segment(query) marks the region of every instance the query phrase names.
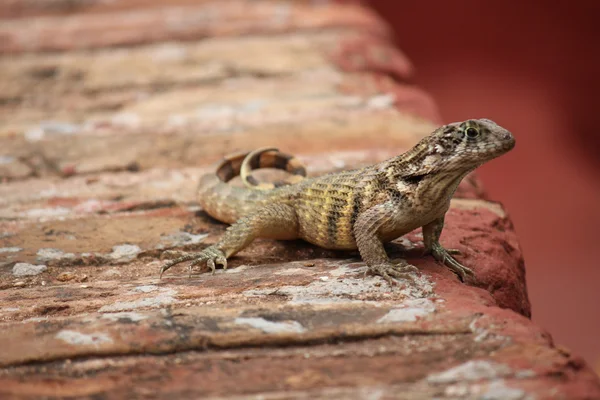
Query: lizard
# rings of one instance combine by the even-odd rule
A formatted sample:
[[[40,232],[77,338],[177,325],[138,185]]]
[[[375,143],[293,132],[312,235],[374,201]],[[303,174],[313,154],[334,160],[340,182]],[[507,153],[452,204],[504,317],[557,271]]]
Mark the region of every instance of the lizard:
[[[460,251],[444,248],[440,243],[440,238],[451,199],[461,180],[469,173],[481,165],[511,150],[515,145],[515,139],[509,131],[488,119],[471,119],[441,126],[404,153],[377,164],[354,170],[337,172],[310,178],[268,189],[232,186],[226,182],[242,170],[244,155],[228,160],[214,173],[207,174],[200,178],[198,189],[198,200],[202,208],[211,216],[230,225],[217,243],[195,253],[174,252],[178,257],[164,264],[160,270],[160,276],[174,265],[189,261],[190,276],[195,266],[205,263],[214,274],[217,264],[227,269],[227,259],[248,246],[257,237],[283,240],[302,239],[320,247],[337,250],[358,250],[369,271],[382,277],[392,285],[397,278],[412,281],[417,268],[403,259],[395,263],[390,260],[383,245],[421,226],[425,252],[456,274],[463,283],[475,273],[454,258]],[[281,154],[270,158],[272,164],[304,176],[301,164],[293,163],[297,168],[287,168],[291,156]],[[257,167],[257,162],[246,161],[246,176],[252,166]],[[264,149],[249,154],[255,157]]]

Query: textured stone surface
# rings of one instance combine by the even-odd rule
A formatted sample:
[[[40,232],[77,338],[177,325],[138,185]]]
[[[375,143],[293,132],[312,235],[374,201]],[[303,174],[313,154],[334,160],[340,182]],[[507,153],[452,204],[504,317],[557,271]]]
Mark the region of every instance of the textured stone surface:
[[[412,65],[386,36],[387,28],[368,10],[356,4],[303,1],[174,1],[167,7],[153,0],[115,1],[0,2],[2,50],[0,65],[0,293],[0,397],[22,399],[45,397],[110,398],[247,397],[280,398],[599,398],[599,381],[580,358],[553,346],[550,336],[531,322],[523,260],[516,235],[502,206],[487,199],[474,174],[465,179],[453,200],[442,242],[463,252],[462,261],[475,270],[478,282],[471,286],[459,283],[453,274],[422,254],[422,238],[418,230],[388,246],[392,257],[405,257],[422,271],[415,286],[390,288],[378,277],[363,276],[366,268],[356,253],[328,251],[303,243],[260,240],[231,260],[229,270],[189,277],[183,267],[174,268],[160,281],[157,275],[164,249],[195,250],[215,242],[226,226],[211,219],[196,204],[194,194],[197,178],[226,153],[271,144],[301,157],[313,175],[374,163],[404,151],[441,122],[433,100],[411,82]],[[25,265],[38,267],[35,275],[13,274]]]
[[[314,12],[315,5],[308,1],[284,1],[208,0],[185,5],[174,5],[164,6],[164,2],[153,1],[151,5],[112,11],[107,8],[101,13],[45,16],[4,21],[0,29],[0,35],[3,39],[0,50],[7,53],[31,51],[65,50],[130,45],[159,41],[178,40],[192,40],[208,36],[228,36],[250,34],[266,34],[326,28],[335,29],[349,28],[382,34],[387,32],[385,25],[381,24],[373,12],[353,4],[334,4],[330,2],[323,2],[318,13]]]
[[[37,275],[41,273],[47,269],[46,265],[36,265],[25,263],[16,263],[13,267],[12,271],[14,276],[20,277],[21,276],[32,276]]]

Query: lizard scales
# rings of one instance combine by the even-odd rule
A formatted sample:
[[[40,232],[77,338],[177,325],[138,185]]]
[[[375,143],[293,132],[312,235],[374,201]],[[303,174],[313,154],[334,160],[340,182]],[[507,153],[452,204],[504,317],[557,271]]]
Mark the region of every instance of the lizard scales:
[[[187,253],[165,264],[161,269],[161,274],[174,265],[191,259],[190,272],[194,266],[204,262],[214,271],[216,263],[227,267],[227,259],[250,244],[257,237],[280,239],[302,239],[328,249],[358,249],[370,270],[392,283],[392,278],[411,279],[410,273],[417,269],[402,259],[397,265],[390,261],[382,245],[419,227],[423,227],[424,248],[463,280],[474,273],[451,256],[454,251],[443,248],[439,242],[450,200],[462,179],[480,165],[509,151],[514,147],[515,141],[510,132],[487,118],[454,123],[442,126],[401,155],[368,167],[299,180],[290,185],[276,186],[269,190],[235,187],[226,183],[243,169],[247,175],[247,165],[242,168],[242,157],[233,158],[222,164],[216,174],[207,174],[200,179],[198,197],[200,204],[207,213],[217,219],[231,224],[219,242],[198,253]],[[270,159],[269,165],[304,174],[301,165],[290,156],[275,154]]]

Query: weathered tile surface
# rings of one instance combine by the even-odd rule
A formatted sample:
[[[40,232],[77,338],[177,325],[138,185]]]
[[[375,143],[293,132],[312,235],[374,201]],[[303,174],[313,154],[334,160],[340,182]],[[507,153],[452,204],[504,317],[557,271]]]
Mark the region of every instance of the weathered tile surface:
[[[226,227],[205,215],[195,202],[196,179],[226,153],[270,144],[300,156],[313,175],[370,164],[403,152],[441,121],[433,100],[411,82],[413,71],[409,60],[391,44],[385,25],[369,10],[357,4],[305,1],[186,1],[124,0],[117,2],[52,0],[48,1],[0,1],[0,49],[0,296],[0,398],[26,399],[66,397],[97,398],[484,398],[489,399],[600,398],[600,383],[580,358],[553,346],[550,336],[531,322],[523,259],[515,232],[502,206],[487,199],[474,174],[463,181],[452,204],[442,242],[463,251],[462,261],[477,272],[478,285],[463,285],[449,272],[421,253],[422,239],[418,230],[388,246],[391,255],[406,257],[422,271],[416,286],[390,289],[379,277],[363,276],[366,268],[356,253],[327,251],[304,243],[260,240],[231,260],[229,270],[188,277],[186,268],[175,267],[159,281],[157,274],[164,249],[200,249],[216,240]]]

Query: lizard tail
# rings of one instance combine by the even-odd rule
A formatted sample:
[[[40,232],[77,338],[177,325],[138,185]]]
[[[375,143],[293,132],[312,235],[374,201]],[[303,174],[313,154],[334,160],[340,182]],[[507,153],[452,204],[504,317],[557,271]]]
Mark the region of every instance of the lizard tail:
[[[301,162],[295,157],[280,152],[274,148],[262,148],[251,152],[237,153],[226,156],[217,167],[216,173],[207,174],[200,178],[197,195],[199,202],[204,210],[213,217],[223,222],[232,223],[239,219],[257,206],[266,203],[272,196],[271,190],[283,186],[299,182],[306,176],[306,170]],[[289,172],[290,176],[283,180],[272,183],[266,183],[260,182],[250,174],[256,168],[272,168],[281,169]],[[232,185],[227,182],[239,175],[247,188]]]
[[[270,190],[282,186],[293,184],[303,180],[306,176],[306,169],[301,161],[294,156],[279,152],[277,148],[261,148],[248,153],[240,154],[229,157],[234,167],[235,167],[241,158],[242,162],[239,171],[242,181],[247,187],[259,190]],[[261,168],[272,168],[284,170],[290,174],[283,180],[272,182],[260,182],[250,173],[255,169]]]

